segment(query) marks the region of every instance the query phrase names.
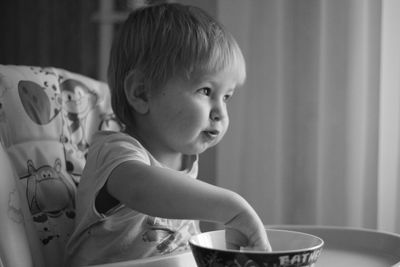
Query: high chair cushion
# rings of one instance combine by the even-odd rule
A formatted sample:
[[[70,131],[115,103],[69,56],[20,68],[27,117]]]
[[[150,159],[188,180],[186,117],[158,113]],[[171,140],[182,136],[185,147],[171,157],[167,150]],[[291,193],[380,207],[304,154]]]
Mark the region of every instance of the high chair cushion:
[[[86,155],[93,133],[99,130],[119,130],[121,127],[115,119],[111,110],[109,89],[106,84],[84,76],[61,69],[49,67],[44,68],[40,67],[5,65],[0,65],[0,138],[9,156],[18,177],[19,185],[22,189],[43,249],[46,266],[61,266],[65,244],[71,233],[74,224],[75,210],[75,194],[86,159]]]

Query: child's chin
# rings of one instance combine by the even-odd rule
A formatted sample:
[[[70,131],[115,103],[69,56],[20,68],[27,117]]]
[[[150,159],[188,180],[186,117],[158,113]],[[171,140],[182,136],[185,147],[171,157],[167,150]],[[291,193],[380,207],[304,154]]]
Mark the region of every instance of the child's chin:
[[[186,151],[180,151],[184,154],[189,155],[193,155],[200,154],[208,150],[208,149],[213,147],[218,144],[218,141],[216,140],[213,142],[205,142],[201,144],[196,144],[198,145],[193,146],[190,148],[186,149]]]
[[[218,142],[213,143],[209,144],[208,145],[200,149],[200,150],[201,151],[196,154],[200,154],[217,145]]]

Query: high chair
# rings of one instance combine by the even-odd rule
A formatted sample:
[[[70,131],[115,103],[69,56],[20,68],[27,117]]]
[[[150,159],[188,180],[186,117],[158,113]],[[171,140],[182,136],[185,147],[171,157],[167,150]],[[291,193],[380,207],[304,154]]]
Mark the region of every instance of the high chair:
[[[55,267],[62,266],[64,247],[71,233],[75,215],[75,194],[86,159],[86,154],[94,132],[106,129],[119,130],[121,127],[115,119],[111,110],[109,89],[106,84],[87,77],[58,68],[5,65],[0,65],[0,222],[0,266],[24,266]]]

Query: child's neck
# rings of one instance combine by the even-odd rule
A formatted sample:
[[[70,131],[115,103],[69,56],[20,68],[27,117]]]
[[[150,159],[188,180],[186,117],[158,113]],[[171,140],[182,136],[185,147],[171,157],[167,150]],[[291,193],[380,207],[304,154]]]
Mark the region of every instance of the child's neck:
[[[177,155],[173,157],[172,157],[169,155],[160,155],[151,151],[150,152],[159,162],[168,167],[175,170],[181,170],[184,168],[183,163],[183,156],[181,155]]]

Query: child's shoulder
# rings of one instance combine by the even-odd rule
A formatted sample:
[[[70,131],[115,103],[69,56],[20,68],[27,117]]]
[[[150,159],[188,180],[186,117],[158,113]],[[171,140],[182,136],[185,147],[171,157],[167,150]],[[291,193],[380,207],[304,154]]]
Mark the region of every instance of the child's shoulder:
[[[136,139],[123,132],[115,131],[99,131],[93,135],[93,144],[98,143],[106,143],[122,141],[137,143],[139,143]]]
[[[148,154],[147,149],[141,144],[139,140],[123,132],[113,131],[101,131],[94,134],[92,142],[89,149],[96,150],[111,150],[118,149],[116,150],[122,149],[140,151],[143,153]]]
[[[102,131],[97,133],[93,136],[92,143],[90,144],[88,156],[88,161],[92,160],[99,161],[97,160],[103,161],[120,159],[127,158],[135,159],[140,160],[148,164],[151,160],[148,152],[137,139],[125,133],[121,132],[106,131]]]
[[[143,148],[142,144],[135,138],[123,132],[113,131],[100,131],[93,135],[91,146],[99,146],[104,147],[102,146],[107,145],[130,144],[134,146],[139,148]]]

